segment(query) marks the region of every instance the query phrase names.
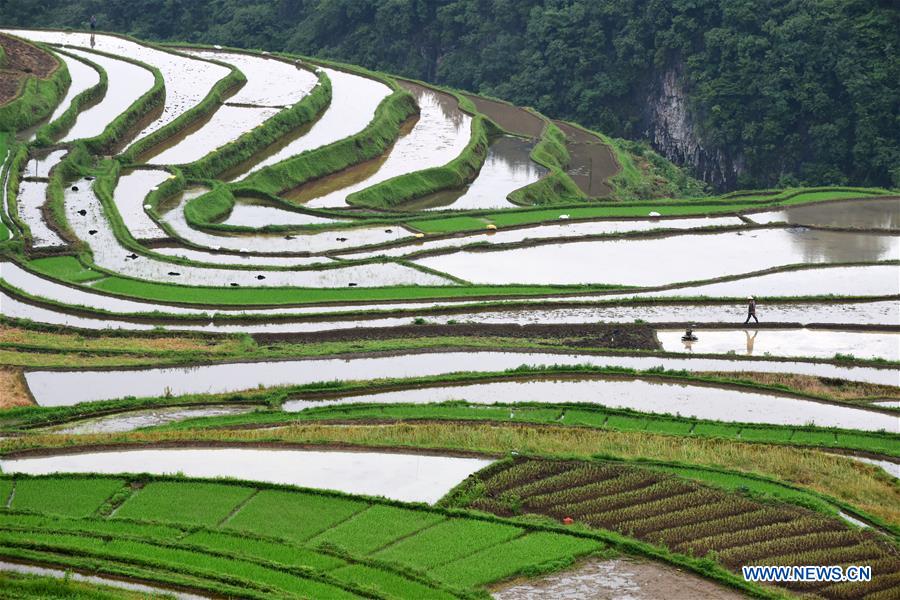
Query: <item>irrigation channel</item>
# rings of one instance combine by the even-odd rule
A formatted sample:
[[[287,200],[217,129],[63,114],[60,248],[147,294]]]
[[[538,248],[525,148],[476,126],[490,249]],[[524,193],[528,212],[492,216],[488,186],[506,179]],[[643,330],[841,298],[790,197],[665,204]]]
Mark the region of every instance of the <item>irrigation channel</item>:
[[[671,596],[674,585],[693,598],[772,593],[739,577],[741,564],[873,564],[877,577],[869,584],[783,585],[777,590],[833,600],[888,598],[900,584],[896,546],[900,517],[900,201],[893,190],[830,187],[741,192],[715,197],[634,197],[669,177],[618,141],[519,106],[312,57],[198,46],[153,44],[102,32],[1,30],[40,43],[32,51],[56,54],[72,81],[40,123],[0,136],[3,159],[0,273],[0,570],[59,577],[190,599],[207,597],[566,598],[593,594]],[[759,323],[745,321],[752,296]]]

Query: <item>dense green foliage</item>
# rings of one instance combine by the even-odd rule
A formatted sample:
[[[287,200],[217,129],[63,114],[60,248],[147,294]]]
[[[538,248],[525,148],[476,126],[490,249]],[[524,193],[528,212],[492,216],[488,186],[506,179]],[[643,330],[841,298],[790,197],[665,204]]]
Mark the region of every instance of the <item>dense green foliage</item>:
[[[727,162],[743,161],[744,175],[726,174],[727,183],[747,186],[795,181],[822,184],[900,185],[900,124],[897,120],[900,74],[897,52],[900,15],[890,3],[861,0],[766,1],[700,0],[617,2],[613,0],[427,1],[282,0],[267,2],[172,0],[161,15],[158,3],[43,0],[19,0],[2,4],[5,23],[35,26],[82,26],[94,12],[102,28],[129,32],[143,38],[186,40],[307,53],[344,60],[505,98],[521,105],[531,105],[552,116],[572,119],[615,135],[639,138],[652,126],[647,100],[657,98],[664,73],[675,73],[686,92],[696,134],[711,157],[723,150]]]

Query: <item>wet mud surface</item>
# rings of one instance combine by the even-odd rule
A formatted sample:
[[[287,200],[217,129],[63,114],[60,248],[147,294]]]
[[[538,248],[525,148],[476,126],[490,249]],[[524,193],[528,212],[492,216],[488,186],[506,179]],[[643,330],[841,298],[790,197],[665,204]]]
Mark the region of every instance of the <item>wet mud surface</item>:
[[[712,600],[735,600],[746,597],[738,592],[720,586],[703,578],[663,564],[616,558],[609,560],[597,559],[589,560],[570,570],[548,575],[535,579],[508,583],[494,589],[491,596],[496,600],[694,600],[702,598]]]
[[[451,324],[437,325],[426,324],[379,328],[363,328],[302,333],[265,333],[253,335],[254,340],[261,345],[283,342],[301,343],[306,342],[395,339],[404,339],[426,337],[508,337],[541,338],[561,340],[570,347],[596,347],[651,350],[659,348],[653,328],[641,325],[627,325],[563,324],[559,325],[531,324],[527,325],[509,324]]]
[[[478,111],[484,114],[507,131],[514,134],[532,138],[539,138],[543,131],[545,123],[542,119],[522,108],[509,104],[472,95],[466,95],[475,105]]]
[[[22,79],[29,76],[35,76],[45,79],[56,69],[57,63],[50,54],[38,48],[7,35],[0,34],[0,45],[3,49],[6,57],[6,63],[0,73],[0,105],[4,104],[15,98],[18,94]]]
[[[607,197],[611,195],[613,190],[608,180],[619,172],[620,168],[610,148],[597,137],[585,131],[561,121],[554,122],[564,132],[568,140],[567,145],[571,158],[569,169],[569,174],[582,191],[590,197]]]

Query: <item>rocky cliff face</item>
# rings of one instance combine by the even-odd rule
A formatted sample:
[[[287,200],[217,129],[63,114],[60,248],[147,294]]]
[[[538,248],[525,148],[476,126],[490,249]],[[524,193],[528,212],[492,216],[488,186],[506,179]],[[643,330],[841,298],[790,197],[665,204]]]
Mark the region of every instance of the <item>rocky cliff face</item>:
[[[743,161],[740,155],[734,155],[705,143],[701,136],[688,106],[688,102],[683,83],[683,69],[679,62],[675,62],[651,80],[644,102],[645,110],[643,118],[644,134],[656,151],[677,164],[688,167],[696,177],[705,181],[718,190],[735,187],[738,175],[743,171]]]

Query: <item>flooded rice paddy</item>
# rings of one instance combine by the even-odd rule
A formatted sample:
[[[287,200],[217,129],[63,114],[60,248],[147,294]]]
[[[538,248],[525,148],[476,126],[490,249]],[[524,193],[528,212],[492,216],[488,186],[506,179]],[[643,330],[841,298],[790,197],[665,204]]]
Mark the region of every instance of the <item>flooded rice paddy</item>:
[[[334,69],[324,68],[325,74],[329,77],[332,87],[332,102],[322,115],[311,127],[300,130],[297,137],[292,139],[285,144],[275,146],[266,152],[241,166],[225,174],[225,178],[231,181],[241,179],[258,170],[298,155],[306,151],[324,146],[355,134],[364,129],[373,118],[377,107],[392,91],[387,85],[369,78]]]
[[[222,105],[204,123],[186,133],[174,137],[165,143],[142,156],[143,161],[156,165],[185,164],[197,161],[218,148],[236,139],[245,133],[259,126],[278,112],[277,108]]]
[[[148,70],[135,64],[101,55],[68,48],[70,53],[93,62],[97,64],[107,72],[108,82],[106,93],[100,101],[79,112],[73,124],[61,139],[62,143],[79,139],[95,137],[102,133],[108,124],[126,110],[154,85],[154,75]]]
[[[256,406],[223,406],[176,407],[152,409],[113,414],[86,420],[70,422],[65,425],[48,428],[44,431],[61,434],[91,434],[127,432],[146,427],[158,426],[194,418],[242,414],[256,409]]]
[[[871,229],[900,229],[900,198],[885,198],[881,199],[866,199],[837,202],[818,203],[810,205],[789,207],[782,210],[747,214],[746,216],[755,222],[762,224],[777,222],[785,222],[798,225],[828,227]]]
[[[225,67],[170,51],[161,50],[114,35],[69,31],[18,31],[17,34],[29,39],[55,44],[77,46],[84,49],[92,49],[140,61],[158,69],[163,76],[166,93],[162,113],[139,131],[133,139],[140,139],[160,129],[194,107],[209,93],[216,82],[228,75],[229,70]],[[128,87],[129,82],[136,88],[141,87],[140,79],[134,81],[121,77],[121,83]],[[92,54],[84,56],[106,68],[101,56]],[[91,136],[83,134],[74,135],[71,131],[66,140]],[[107,122],[122,110],[106,113]],[[108,71],[110,91],[113,87],[113,74]],[[150,86],[154,80],[150,74]],[[150,72],[141,69],[145,74]]]
[[[283,410],[293,412],[324,406],[339,406],[357,404],[426,404],[461,400],[474,404],[503,404],[534,403],[553,404],[586,403],[612,408],[741,423],[834,427],[875,431],[882,430],[895,431],[898,426],[897,417],[873,411],[833,405],[795,398],[730,389],[647,380],[567,379],[555,380],[511,381],[423,388],[318,400],[293,400],[283,404]]]
[[[513,191],[537,181],[547,173],[547,169],[531,160],[530,153],[534,146],[533,142],[509,136],[502,136],[492,142],[482,168],[472,183],[460,190],[449,190],[426,196],[401,206],[405,210],[425,210],[441,208],[451,208],[455,210],[488,209],[501,209],[515,206],[505,199]]]
[[[36,402],[42,406],[66,406],[88,401],[107,400],[133,396],[137,397],[232,392],[264,386],[298,385],[335,380],[359,380],[416,377],[463,372],[487,372],[504,371],[526,365],[534,366],[577,365],[622,367],[643,370],[660,367],[677,370],[737,372],[750,371],[805,374],[881,384],[897,385],[896,370],[865,367],[844,367],[825,363],[701,358],[677,358],[646,356],[477,351],[462,352],[445,351],[359,358],[339,358],[220,364],[196,366],[116,370],[30,371],[25,374],[27,384]]]
[[[348,253],[348,256],[361,257],[384,255],[385,256],[403,256],[417,251],[459,247],[468,244],[508,244],[522,242],[529,240],[543,240],[559,238],[574,238],[586,236],[597,236],[671,229],[688,229],[739,226],[744,223],[737,217],[703,217],[699,218],[679,218],[644,220],[600,221],[570,222],[563,220],[553,224],[523,228],[482,231],[454,237],[433,239],[425,238],[405,245],[384,249]]]
[[[114,191],[113,201],[127,229],[134,238],[142,241],[168,238],[167,234],[160,227],[147,213],[144,206],[147,195],[172,176],[168,171],[153,169],[134,169],[121,175]]]
[[[195,229],[188,224],[184,215],[184,203],[188,200],[202,195],[207,190],[197,187],[190,187],[167,204],[167,211],[161,215],[161,219],[169,225],[179,237],[197,246],[214,250],[227,250],[262,254],[323,252],[345,247],[350,247],[384,243],[409,236],[411,232],[400,226],[388,226],[347,228],[311,233],[273,234],[250,234],[237,236],[210,233]]]
[[[434,503],[465,478],[490,464],[492,460],[414,454],[276,449],[242,449],[232,448],[192,449],[120,450],[113,452],[90,452],[52,456],[0,459],[0,466],[4,473],[22,473],[36,475],[55,473],[146,473],[162,475],[178,474],[195,478],[227,478],[339,491],[347,493],[380,496],[399,501]]]
[[[47,201],[47,183],[38,181],[21,181],[17,199],[17,208],[19,216],[29,229],[32,237],[32,247],[36,249],[67,246],[66,242],[52,229],[48,225],[44,217],[42,210]]]
[[[469,99],[474,103],[478,111],[483,113],[505,130],[513,134],[535,139],[541,136],[546,122],[541,118],[523,108],[511,104],[474,95],[466,94]]]
[[[377,263],[321,270],[268,271],[264,274],[250,269],[224,269],[183,265],[146,256],[136,255],[117,240],[99,200],[91,188],[91,182],[83,179],[77,181],[65,191],[66,216],[77,237],[86,242],[92,253],[94,264],[119,274],[145,280],[199,286],[287,287],[346,287],[352,283],[361,287],[391,285],[450,285],[449,280],[394,263]]]
[[[317,194],[315,183],[288,194],[288,198],[298,198],[301,191],[307,206],[317,208],[346,206],[346,197],[353,193],[400,175],[428,168],[441,166],[451,161],[459,155],[470,141],[472,117],[460,111],[457,100],[448,94],[410,83],[402,82],[403,86],[413,93],[420,108],[420,116],[410,132],[400,137],[388,151],[387,157],[374,173],[348,186],[322,194]]]
[[[642,297],[735,297],[740,298],[752,295],[759,297],[840,296],[860,297],[865,296],[884,296],[900,294],[900,280],[897,276],[897,265],[868,265],[864,266],[817,268],[808,268],[746,277],[734,280],[700,285],[676,287],[672,289],[623,295],[610,295],[609,298]]]
[[[65,64],[70,74],[71,82],[67,90],[65,95],[46,121],[48,123],[52,122],[61,116],[71,105],[73,99],[81,93],[99,83],[100,79],[99,73],[92,67],[82,61],[63,54],[56,54]]]
[[[228,103],[250,104],[275,107],[293,105],[304,98],[318,82],[317,76],[308,69],[278,59],[243,53],[206,50],[185,49],[180,51],[188,55],[210,60],[220,61],[234,66],[247,77],[247,83],[232,96],[227,99]]]
[[[569,284],[600,283],[636,286],[657,286],[751,272],[800,263],[870,262],[894,259],[900,255],[900,236],[826,231],[770,229],[706,234],[687,234],[640,240],[602,240],[483,252],[464,251],[415,260],[420,264],[474,283],[495,284]]]
[[[737,354],[749,356],[770,356],[825,358],[832,358],[839,354],[852,356],[858,359],[881,359],[900,362],[900,333],[795,329],[760,330],[751,325],[744,329],[724,330],[694,330],[697,341],[681,341],[684,330],[658,330],[657,335],[665,351],[673,352],[728,354]]]
[[[52,169],[64,158],[68,151],[65,149],[51,151],[42,157],[34,156],[28,160],[22,174],[23,177],[48,178]]]
[[[307,225],[312,224],[335,223],[333,219],[318,216],[302,212],[279,208],[252,198],[243,198],[237,197],[230,215],[222,223],[226,225],[260,228],[270,224],[287,225]]]

